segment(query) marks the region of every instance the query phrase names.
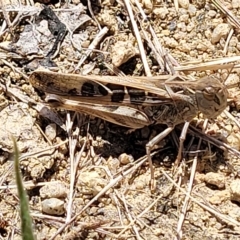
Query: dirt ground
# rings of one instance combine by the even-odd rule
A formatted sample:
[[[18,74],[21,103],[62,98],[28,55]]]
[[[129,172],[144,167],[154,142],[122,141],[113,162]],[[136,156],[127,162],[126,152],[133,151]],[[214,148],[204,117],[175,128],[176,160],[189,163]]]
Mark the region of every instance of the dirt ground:
[[[153,160],[155,171],[156,190],[152,192],[149,187],[150,173],[145,147],[149,140],[165,129],[164,125],[148,126],[134,131],[97,118],[70,111],[45,108],[43,93],[33,88],[28,79],[31,72],[39,68],[46,68],[56,72],[101,75],[114,75],[106,65],[115,66],[125,74],[131,76],[143,76],[147,74],[136,39],[136,33],[132,25],[125,2],[120,0],[84,1],[77,0],[65,1],[21,1],[1,1],[0,18],[0,158],[0,239],[21,239],[19,204],[13,168],[13,145],[11,135],[16,138],[21,155],[21,170],[29,201],[36,239],[202,239],[240,239],[240,229],[240,165],[239,102],[238,97],[239,87],[229,89],[229,105],[227,111],[208,123],[204,134],[197,133],[194,126],[201,132],[205,121],[200,114],[192,122],[184,143],[184,157],[177,168],[174,164],[178,150],[177,144],[183,125],[178,125],[172,133],[153,148]],[[163,59],[170,59],[174,69],[196,79],[213,74],[229,83],[239,82],[239,69],[237,63],[226,80],[230,69],[190,68],[194,64],[199,66],[205,62],[239,56],[240,48],[240,36],[239,32],[240,0],[224,1],[225,10],[220,8],[219,1],[190,0],[141,0],[140,5],[148,18],[143,19],[137,1],[130,5],[137,25],[146,55],[146,62],[152,75],[171,74],[169,69],[159,65],[159,60],[148,39],[152,40],[151,25],[159,43],[156,48],[164,47]],[[197,156],[197,145],[202,139]]]

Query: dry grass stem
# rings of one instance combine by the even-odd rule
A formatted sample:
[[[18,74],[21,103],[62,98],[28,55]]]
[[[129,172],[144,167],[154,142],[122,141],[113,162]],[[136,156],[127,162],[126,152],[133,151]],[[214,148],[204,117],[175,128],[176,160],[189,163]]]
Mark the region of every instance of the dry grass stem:
[[[75,71],[79,70],[79,69],[87,58],[92,52],[100,42],[102,39],[107,33],[109,29],[107,27],[103,27],[105,28],[102,28],[96,36],[95,38],[89,46],[87,51],[85,52],[80,60],[77,65],[75,69]]]
[[[138,45],[139,50],[141,57],[141,58],[144,68],[146,76],[152,76],[150,69],[147,62],[145,51],[142,41],[140,33],[138,29],[138,27],[134,18],[134,16],[133,11],[131,6],[130,1],[126,0],[124,2],[127,10],[128,12],[129,18],[130,18],[133,29]]]
[[[172,1],[126,0],[122,1],[56,1],[42,0],[36,1],[0,0],[0,195],[0,239],[21,239],[20,217],[16,207],[19,201],[14,181],[12,154],[13,148],[11,136],[16,138],[20,153],[20,171],[23,176],[23,185],[29,197],[29,206],[37,239],[132,239],[199,239],[203,238],[232,239],[239,235],[239,201],[240,138],[239,87],[240,48],[238,32],[240,27],[239,16],[240,4],[236,1],[225,2],[221,0],[201,1],[176,0]],[[155,191],[149,189],[150,176],[152,185]]]
[[[225,14],[226,14],[229,19],[231,24],[238,29],[240,29],[240,23],[236,17],[234,15],[229,9],[225,7],[224,3],[220,0],[212,0],[212,1],[216,7],[220,10]]]

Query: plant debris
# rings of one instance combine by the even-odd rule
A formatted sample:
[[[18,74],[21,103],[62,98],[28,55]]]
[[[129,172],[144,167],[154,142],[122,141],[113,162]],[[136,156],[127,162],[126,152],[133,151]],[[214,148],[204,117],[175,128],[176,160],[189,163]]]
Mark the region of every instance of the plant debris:
[[[239,171],[240,167],[239,102],[239,66],[240,56],[239,30],[240,6],[237,1],[222,1],[218,0],[198,1],[179,0],[169,1],[93,1],[21,1],[10,0],[1,2],[0,17],[0,155],[1,195],[0,238],[21,239],[18,209],[18,199],[11,156],[13,150],[12,135],[16,139],[20,153],[20,168],[29,199],[29,206],[34,225],[36,239],[222,239],[234,239],[239,235]],[[150,173],[145,154],[145,145],[167,126],[160,125],[146,127],[134,131],[104,121],[100,119],[78,113],[48,108],[44,101],[43,93],[35,91],[28,81],[28,77],[32,71],[43,68],[56,72],[99,75],[154,76],[179,74],[184,79],[197,79],[210,75],[214,75],[223,80],[229,90],[228,108],[216,119],[206,122],[200,114],[192,122],[184,143],[183,156],[179,166],[174,165],[178,149],[179,139],[183,126],[179,125],[172,134],[156,145],[152,154],[155,169],[156,189],[154,193],[149,190]]]

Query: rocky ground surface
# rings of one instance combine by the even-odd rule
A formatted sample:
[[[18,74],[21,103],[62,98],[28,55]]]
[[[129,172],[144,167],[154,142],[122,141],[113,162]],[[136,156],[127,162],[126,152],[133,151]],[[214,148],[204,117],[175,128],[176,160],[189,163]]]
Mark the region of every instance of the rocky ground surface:
[[[12,0],[2,2],[0,21],[1,25],[0,36],[0,183],[0,239],[21,239],[20,231],[19,204],[13,168],[13,149],[12,136],[16,138],[21,155],[21,170],[28,195],[36,239],[108,239],[239,239],[240,215],[240,207],[239,151],[240,146],[238,88],[230,89],[228,115],[223,113],[214,121],[210,121],[201,145],[196,169],[192,168],[195,158],[199,135],[189,131],[184,146],[187,153],[177,168],[173,165],[177,154],[176,140],[178,141],[182,126],[177,126],[174,132],[168,136],[154,148],[158,151],[153,158],[155,170],[156,188],[154,192],[149,189],[150,172],[145,153],[145,144],[167,126],[151,126],[133,131],[99,119],[72,112],[51,109],[45,112],[42,94],[30,85],[28,79],[30,73],[40,67],[48,68],[57,72],[103,75],[112,74],[105,64],[114,65],[128,76],[141,76],[146,74],[143,66],[134,32],[124,2],[112,0],[94,1],[34,1],[21,2]],[[188,0],[165,1],[142,0],[140,4],[148,19],[143,20],[135,2],[132,7],[146,54],[146,59],[152,75],[169,74],[169,72],[163,72],[144,34],[144,29],[150,39],[149,28],[151,24],[160,43],[178,66],[189,66],[193,63],[200,63],[219,58],[238,56],[240,51],[239,25],[230,18],[229,12],[238,19],[240,18],[240,0],[224,1],[224,7],[229,10],[224,12],[217,6],[218,1]],[[215,74],[225,80],[228,72],[224,69],[204,70],[184,72],[195,78]],[[235,67],[226,81],[230,82],[239,82],[239,68]],[[231,147],[224,151],[218,145],[213,146],[207,136],[210,136]],[[184,208],[187,200],[185,192],[189,190],[190,176],[195,173],[189,204]],[[201,129],[204,119],[200,117],[192,122]],[[57,234],[58,230],[74,216],[74,221]],[[190,150],[186,150],[194,135]],[[56,15],[52,15],[50,7]]]

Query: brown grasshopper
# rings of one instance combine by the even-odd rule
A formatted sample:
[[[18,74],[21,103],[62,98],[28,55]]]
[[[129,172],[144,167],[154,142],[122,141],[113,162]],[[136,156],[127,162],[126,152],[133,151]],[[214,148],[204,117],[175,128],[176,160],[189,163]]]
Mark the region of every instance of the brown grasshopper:
[[[202,78],[196,81],[168,80],[169,76],[149,77],[133,77],[101,76],[91,75],[85,76],[73,74],[65,74],[46,71],[34,71],[30,77],[30,83],[38,89],[46,93],[46,100],[50,106],[70,110],[76,111],[94,116],[116,124],[135,129],[154,124],[166,124],[168,128],[152,139],[146,146],[146,150],[151,172],[152,187],[154,180],[154,172],[150,152],[154,145],[165,137],[173,130],[175,125],[182,123],[191,121],[200,111],[205,117],[210,119],[215,118],[227,107],[228,90],[217,78],[210,76]]]

